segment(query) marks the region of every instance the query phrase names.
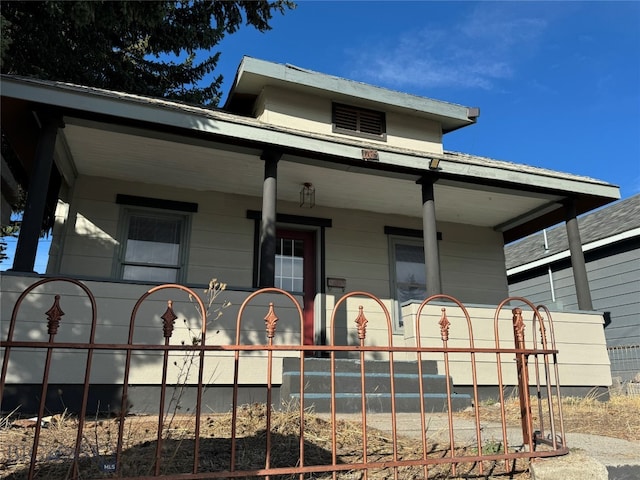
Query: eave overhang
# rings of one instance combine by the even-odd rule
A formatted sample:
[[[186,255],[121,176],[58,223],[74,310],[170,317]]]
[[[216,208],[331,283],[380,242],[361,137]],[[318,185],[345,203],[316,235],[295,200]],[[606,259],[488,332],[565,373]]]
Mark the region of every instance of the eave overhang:
[[[474,124],[479,116],[479,109],[395,91],[317,72],[286,64],[274,63],[244,56],[238,69],[225,105],[224,110],[236,113],[245,110],[248,99],[256,98],[267,85],[324,97],[342,103],[352,104],[377,110],[394,111],[434,120],[442,125],[442,132],[447,133]]]
[[[435,178],[438,184],[457,186],[463,188],[493,188],[520,192],[548,198],[544,208],[514,213],[513,219],[493,226],[502,233],[507,243],[565,220],[562,199],[571,198],[575,199],[577,212],[581,214],[611,202],[619,198],[619,187],[597,180],[533,167],[449,152],[439,156],[440,163],[437,170],[428,170],[429,161],[434,155],[358,141],[352,141],[269,125],[254,119],[231,114],[227,112],[186,105],[170,101],[65,84],[2,76],[2,99],[21,102],[25,111],[58,110],[69,124],[87,125],[180,143],[206,145],[259,154],[265,150],[282,152],[289,161],[328,166],[332,168],[416,180],[426,175]],[[377,149],[378,162],[363,161],[363,149]]]

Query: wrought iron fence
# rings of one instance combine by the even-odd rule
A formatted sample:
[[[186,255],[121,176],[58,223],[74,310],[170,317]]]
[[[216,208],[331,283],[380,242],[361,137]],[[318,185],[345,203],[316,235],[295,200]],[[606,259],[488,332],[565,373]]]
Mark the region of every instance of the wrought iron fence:
[[[12,372],[12,356],[19,352],[44,352],[39,405],[32,431],[24,436],[23,445],[29,445],[28,461],[22,467],[13,462],[10,478],[93,478],[97,477],[202,479],[209,478],[427,478],[439,465],[449,465],[453,474],[464,465],[470,465],[483,475],[489,462],[500,462],[508,472],[517,460],[566,454],[553,323],[549,311],[517,296],[505,300],[496,309],[493,325],[493,343],[482,347],[475,344],[472,319],[464,305],[450,295],[431,296],[420,305],[416,316],[414,345],[394,346],[391,316],[381,300],[365,292],[348,293],[336,302],[329,325],[330,332],[328,345],[304,345],[302,339],[295,345],[278,342],[278,312],[273,303],[266,305],[259,303],[263,295],[278,295],[290,302],[303,329],[303,311],[293,295],[272,287],[249,294],[237,311],[235,341],[220,345],[208,341],[206,306],[194,291],[181,285],[163,285],[150,289],[133,305],[126,343],[107,343],[95,340],[99,316],[94,295],[83,283],[68,278],[42,279],[26,289],[16,300],[5,341],[0,388],[2,394],[18,372]],[[448,378],[451,362],[467,360],[472,377],[471,440],[461,446],[456,432],[457,420],[452,401],[454,394],[448,381],[443,438],[432,437],[429,428],[431,411],[424,404],[428,382],[422,371],[424,359],[438,360]],[[287,412],[295,427],[283,427],[279,420],[275,396],[274,372],[282,354],[299,358],[299,392],[304,392],[310,377],[305,372],[305,356],[312,352],[329,358],[331,409],[322,421],[315,416],[304,393]],[[22,304],[44,284],[71,283],[85,296],[91,322],[84,338],[58,340],[61,329],[75,327],[62,321],[65,299],[57,294],[42,323],[43,336],[31,335],[34,339],[16,340],[14,336]],[[154,343],[136,333],[140,306],[160,292],[191,296],[201,313],[199,331],[190,344],[174,340],[175,313],[171,299],[161,317],[162,342]],[[84,381],[79,411],[69,420],[63,411],[53,415],[44,407],[57,351],[83,352]],[[112,418],[87,415],[87,406],[97,352],[123,356],[125,365],[120,407]],[[127,415],[133,355],[154,354],[161,357],[161,380],[156,415],[141,417]],[[403,431],[399,418],[394,355],[415,360],[419,379],[414,386],[420,400],[415,417],[420,426],[421,437],[412,452],[403,450]],[[367,360],[372,354],[387,361],[391,379],[388,441],[383,449],[372,440],[380,434],[371,427],[372,417],[367,404]],[[354,377],[355,392],[360,392],[361,407],[357,415],[358,441],[345,448],[345,424],[336,400],[336,360],[343,353],[359,358],[360,371]],[[208,385],[203,372],[221,353],[233,357],[232,407],[225,417],[206,412],[201,399]],[[384,345],[368,343],[369,314],[361,305],[353,318],[357,340],[351,345],[336,344],[336,312],[355,299],[364,299],[381,311],[387,340]],[[177,386],[168,380],[170,363],[176,354],[185,355],[197,371],[195,410],[177,413],[183,423],[176,422],[176,411],[168,415],[169,392]],[[478,357],[495,359],[492,368],[500,390],[498,431],[489,436],[482,425],[482,404],[478,394]],[[239,404],[239,370],[247,356],[262,355],[266,363],[265,404],[246,405]],[[264,342],[246,342],[241,332],[249,308],[257,307],[264,312]],[[521,436],[514,442],[512,421],[505,408],[506,371],[517,376],[518,414],[515,427]],[[464,345],[450,346],[451,325],[460,324],[467,333]],[[58,427],[66,421],[74,426],[73,438],[65,445]],[[259,420],[260,429],[249,433],[245,430],[246,416]],[[207,429],[211,423],[225,424],[226,433],[212,436]],[[436,325],[440,335],[436,341],[423,335],[425,328]],[[437,317],[425,312],[434,302],[442,302]],[[506,308],[509,336],[500,327]],[[320,442],[317,427],[325,430],[326,438]],[[143,437],[147,436],[133,445],[129,439]]]

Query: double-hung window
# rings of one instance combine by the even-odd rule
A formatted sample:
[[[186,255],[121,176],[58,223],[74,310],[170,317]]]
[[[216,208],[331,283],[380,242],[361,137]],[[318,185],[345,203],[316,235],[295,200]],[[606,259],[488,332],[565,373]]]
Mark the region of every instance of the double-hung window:
[[[184,215],[159,212],[144,209],[126,208],[124,212],[123,224],[124,230],[119,265],[119,275],[121,279],[165,283],[170,283],[183,281],[182,274],[185,257],[185,251],[188,216]]]
[[[396,304],[395,312],[396,320],[395,324],[397,328],[403,328],[403,323],[401,313],[401,308],[402,304],[408,301],[413,300],[420,302],[426,298],[426,276],[424,250],[423,243],[421,239],[390,237],[391,279],[392,294]]]

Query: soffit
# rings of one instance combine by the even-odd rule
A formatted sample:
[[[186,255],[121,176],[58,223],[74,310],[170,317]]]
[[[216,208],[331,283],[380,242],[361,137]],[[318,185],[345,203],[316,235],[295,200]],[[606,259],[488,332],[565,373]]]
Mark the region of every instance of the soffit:
[[[195,145],[66,123],[64,135],[78,174],[154,184],[179,188],[207,191],[217,191],[261,197],[264,172],[259,150],[213,148],[208,145]],[[301,185],[305,182],[312,182],[316,189],[316,204],[328,207],[355,209],[393,215],[422,216],[421,187],[416,183],[417,177],[409,174],[397,175],[381,171],[363,171],[351,165],[321,164],[298,156],[294,157],[284,154],[278,165],[278,201],[298,202]],[[489,227],[496,226],[561,199],[557,196],[525,193],[521,190],[489,188],[457,182],[435,185],[437,220]]]

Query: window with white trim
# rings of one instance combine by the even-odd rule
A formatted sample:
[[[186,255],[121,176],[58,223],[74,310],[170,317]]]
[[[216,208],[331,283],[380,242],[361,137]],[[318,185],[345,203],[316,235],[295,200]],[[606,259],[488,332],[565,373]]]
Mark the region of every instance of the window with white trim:
[[[125,280],[132,280],[168,283],[183,281],[187,229],[189,217],[184,215],[160,212],[144,209],[124,208],[123,213],[123,230],[119,263],[119,277]]]

